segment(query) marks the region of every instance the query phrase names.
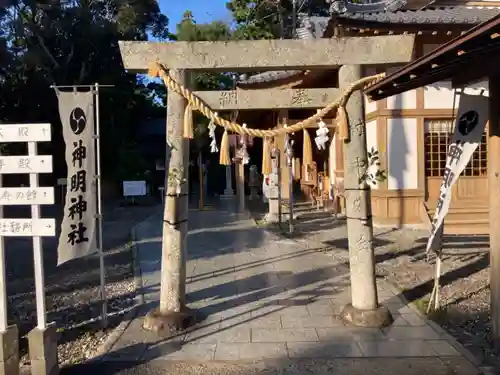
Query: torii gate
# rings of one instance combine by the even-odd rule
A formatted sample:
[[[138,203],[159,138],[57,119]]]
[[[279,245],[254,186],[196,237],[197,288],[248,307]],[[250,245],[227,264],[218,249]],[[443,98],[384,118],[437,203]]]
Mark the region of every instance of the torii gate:
[[[261,70],[307,70],[340,68],[339,75],[340,89],[344,90],[362,77],[362,65],[378,65],[404,63],[413,59],[414,35],[393,35],[391,36],[355,37],[309,40],[271,40],[216,42],[173,42],[163,43],[141,42],[119,42],[125,69],[130,72],[145,73],[153,62],[158,61],[169,70],[170,77],[184,87],[188,84],[187,71],[208,71],[239,72]],[[368,167],[364,121],[363,97],[361,91],[353,92],[346,107],[350,130],[350,136],[344,150],[346,205],[350,262],[352,303],[346,306],[342,314],[345,320],[355,325],[377,327],[393,323],[389,310],[379,305],[376,286],[370,190],[365,181],[360,179]],[[145,319],[145,328],[155,330],[164,329],[174,333],[193,321],[185,303],[186,253],[188,223],[187,170],[189,142],[183,136],[183,119],[187,101],[182,95],[170,90],[167,105],[167,143],[172,147],[168,171],[163,231],[161,295],[160,308],[151,312]],[[238,93],[235,100],[227,109],[246,109],[262,107],[267,102],[273,108],[291,108],[290,98],[294,96],[291,90],[255,90]],[[196,93],[212,106],[227,93]],[[317,97],[317,90],[304,90],[309,97]],[[340,91],[323,89],[331,95],[338,95]],[[313,107],[324,105],[319,98]]]
[[[243,90],[239,89],[224,91],[197,91],[193,93],[202,100],[212,109],[218,111],[247,110],[279,110],[279,118],[277,123],[272,126],[281,126],[287,123],[287,115],[285,109],[311,109],[322,108],[331,102],[339,98],[341,94],[340,89],[336,88],[327,88],[325,89],[273,89]],[[242,163],[237,163],[236,168],[237,182],[236,187],[239,206],[244,205],[244,175]],[[267,217],[277,218],[280,212],[278,197],[275,195],[269,197],[269,212]],[[285,181],[289,181],[289,171],[286,167],[286,158],[280,158],[281,178],[280,185]],[[287,188],[281,194],[281,198],[285,199],[289,199]],[[280,144],[279,149],[283,152],[284,139],[279,139]],[[226,176],[230,178],[230,172]]]

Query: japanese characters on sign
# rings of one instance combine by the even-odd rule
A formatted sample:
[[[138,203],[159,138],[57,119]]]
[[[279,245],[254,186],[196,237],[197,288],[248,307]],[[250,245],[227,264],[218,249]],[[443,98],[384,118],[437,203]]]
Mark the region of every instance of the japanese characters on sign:
[[[54,191],[53,187],[34,187],[28,188],[22,187],[0,188],[0,206],[15,205],[29,205],[54,204]],[[0,156],[0,174],[18,174],[41,173],[52,173],[52,157],[48,155],[23,155],[21,156]],[[55,219],[6,219],[0,218],[0,236],[55,236]],[[51,131],[50,124],[0,124],[0,142],[10,143],[29,142],[51,141]]]
[[[0,205],[30,205],[34,204],[39,205],[47,205],[54,204],[54,187],[39,187],[33,188],[17,187],[14,188],[0,188]]]
[[[453,185],[455,181],[456,173],[456,168],[459,161],[464,151],[463,145],[459,139],[453,143],[449,145],[447,157],[447,161],[445,169],[443,173],[443,179],[440,188],[440,194],[438,200],[436,204],[435,214],[433,219],[431,223],[433,233],[436,229],[437,223],[443,208],[444,203],[448,195],[452,196],[449,192]]]
[[[51,139],[51,133],[50,124],[46,123],[39,124],[0,124],[0,142],[49,142]]]
[[[55,219],[0,219],[0,236],[7,236],[11,237],[26,236],[30,237],[35,236],[55,236]]]
[[[488,97],[480,95],[475,95],[461,94],[457,118],[453,140],[448,147],[447,159],[445,169],[443,173],[439,196],[433,218],[432,223],[432,230],[427,244],[426,251],[435,250],[440,248],[441,236],[443,229],[444,218],[448,212],[452,194],[452,188],[460,175],[466,167],[480,142],[488,119]]]
[[[52,156],[46,155],[40,156],[4,156],[0,157],[0,174],[16,174],[39,173],[52,173]]]
[[[94,187],[95,172],[94,139],[94,105],[92,92],[58,92],[59,111],[63,128],[63,134],[66,146],[66,161],[68,172],[67,178],[68,182],[65,203],[64,214],[58,248],[58,265],[70,260],[91,254],[96,251],[95,240],[95,219],[96,195]]]

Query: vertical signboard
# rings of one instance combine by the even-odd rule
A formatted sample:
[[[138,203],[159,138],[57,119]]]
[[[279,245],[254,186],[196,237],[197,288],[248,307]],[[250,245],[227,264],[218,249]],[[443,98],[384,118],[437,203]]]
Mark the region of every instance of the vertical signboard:
[[[0,156],[0,292],[0,331],[5,332],[7,328],[7,306],[4,244],[3,237],[32,237],[33,243],[37,321],[37,329],[46,329],[44,270],[41,237],[55,236],[56,232],[55,220],[51,218],[40,218],[40,205],[50,205],[54,203],[54,187],[38,187],[38,173],[52,173],[52,157],[45,155],[37,155],[37,142],[47,142],[51,140],[51,131],[50,124],[0,124],[0,143],[28,143],[28,155]],[[7,174],[29,174],[30,187],[1,187],[2,177]],[[3,206],[31,205],[31,218],[3,218]]]
[[[64,214],[58,248],[58,265],[70,260],[85,256],[97,251],[95,237],[96,196],[94,172],[95,168],[94,129],[95,124],[94,103],[94,95],[92,91],[84,92],[73,91],[69,92],[58,91],[59,114],[63,127],[63,135],[66,147],[65,155],[67,167],[67,190],[65,201]]]

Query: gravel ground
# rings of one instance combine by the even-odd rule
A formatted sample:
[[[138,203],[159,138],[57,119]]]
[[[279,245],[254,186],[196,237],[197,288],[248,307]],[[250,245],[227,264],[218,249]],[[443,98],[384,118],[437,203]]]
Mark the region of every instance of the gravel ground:
[[[494,351],[490,338],[491,326],[490,307],[488,236],[446,236],[442,266],[440,297],[441,311],[431,313],[430,317],[438,323],[467,348],[485,365],[492,366],[500,373],[500,353]],[[429,233],[421,230],[380,228],[374,230],[376,236],[375,247],[377,266],[377,277],[384,278],[401,289],[406,298],[421,310],[425,312],[433,285],[434,263],[426,261],[425,248]],[[342,257],[348,262],[347,232],[344,219],[336,220],[329,214],[311,210],[295,222],[295,231],[293,235],[281,233],[286,236],[309,242],[319,242],[344,251]],[[262,211],[255,210],[254,216],[258,221],[262,216]],[[277,233],[281,230],[275,225],[269,229]],[[286,223],[281,229],[288,230]]]
[[[440,296],[441,310],[431,313],[429,317],[442,326],[486,365],[495,366],[500,372],[500,354],[494,350],[490,337],[491,329],[489,275],[489,245],[487,236],[446,236],[442,269]],[[404,229],[392,231],[376,231],[379,245],[376,249],[377,263],[377,273],[403,290],[405,297],[425,313],[434,279],[434,261],[428,263],[424,254],[428,236],[425,232]]]
[[[62,365],[79,362],[92,356],[94,352],[107,337],[114,327],[119,324],[121,316],[134,305],[133,259],[130,232],[132,227],[152,214],[155,206],[123,206],[112,204],[105,206],[103,226],[106,270],[106,292],[108,299],[108,312],[111,316],[108,328],[103,331],[97,321],[100,315],[101,307],[99,301],[99,257],[93,256],[75,260],[57,267],[57,237],[45,239],[43,243],[46,293],[47,320],[56,324],[61,334],[59,345],[59,360]],[[33,261],[31,239],[6,239],[6,257],[8,273],[9,316],[10,322],[18,324],[22,338],[20,342],[22,359],[20,364],[28,364],[26,335],[36,324],[36,315],[35,292],[33,277]],[[45,212],[45,217],[60,217],[56,209],[49,213]]]

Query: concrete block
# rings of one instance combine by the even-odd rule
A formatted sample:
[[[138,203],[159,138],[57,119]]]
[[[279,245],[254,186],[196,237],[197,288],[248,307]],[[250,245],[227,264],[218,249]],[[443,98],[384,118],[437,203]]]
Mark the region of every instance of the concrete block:
[[[428,326],[414,327],[413,326],[403,327],[391,326],[393,327],[383,328],[382,330],[387,338],[397,340],[414,340],[423,339],[421,340],[430,339],[440,339],[440,335],[433,330],[433,329]]]
[[[40,329],[36,328],[29,332],[28,336],[29,348],[29,353],[31,364],[32,375],[58,375],[59,371],[57,349],[58,333],[55,326],[51,325],[45,329]]]
[[[424,326],[428,323],[425,320],[416,314],[412,313],[414,314],[405,314],[401,315],[403,319],[407,321],[408,322],[410,326]]]
[[[326,315],[324,316],[318,315],[314,316],[300,316],[296,317],[286,316],[282,316],[282,324],[283,328],[314,328],[337,327],[343,327],[344,325],[341,320],[337,317],[332,315]]]
[[[363,357],[362,353],[356,343],[328,343],[298,342],[296,343],[287,343],[288,351],[290,358],[344,358]]]
[[[217,327],[205,327],[194,330],[186,335],[186,342],[191,343],[217,343],[221,342],[232,343],[246,343],[250,342],[250,328],[234,326],[236,327],[227,327],[223,328],[219,326]]]
[[[218,344],[185,344],[179,347],[168,342],[166,343],[161,343],[152,346],[147,350],[142,359],[146,361],[151,361],[155,360],[164,361],[210,361],[214,359],[214,355],[217,345]]]
[[[380,340],[383,338],[383,334],[381,330],[377,328],[373,328],[355,327],[350,326],[348,327],[318,328],[316,328],[320,341],[323,341],[335,343],[351,343],[357,341],[369,341]]]
[[[19,338],[18,329],[16,325],[10,325],[5,332],[0,332],[0,375],[19,375]]]
[[[422,340],[399,340],[397,341],[382,341],[358,342],[358,344],[361,348],[361,350],[366,357],[432,357],[436,356],[436,352],[431,348],[428,341]]]
[[[253,315],[253,312],[252,314],[252,320],[251,320],[247,323],[249,327],[254,328],[268,328],[268,329],[272,328],[276,329],[282,327],[281,322],[281,316],[276,314],[259,316],[260,315]]]
[[[313,316],[320,315],[335,315],[335,310],[333,305],[330,299],[323,299],[321,300],[317,300],[313,302],[306,305],[306,307],[309,313],[309,315]]]
[[[287,351],[285,343],[244,343],[234,344],[222,343],[218,345],[215,355],[215,360],[254,360],[277,359],[283,359],[287,358]]]
[[[318,336],[314,328],[294,329],[272,329],[252,328],[252,342],[297,342],[304,342],[319,341]]]
[[[451,345],[446,341],[444,340],[428,340],[427,342],[430,346],[439,356],[448,357],[460,356],[461,354]]]

